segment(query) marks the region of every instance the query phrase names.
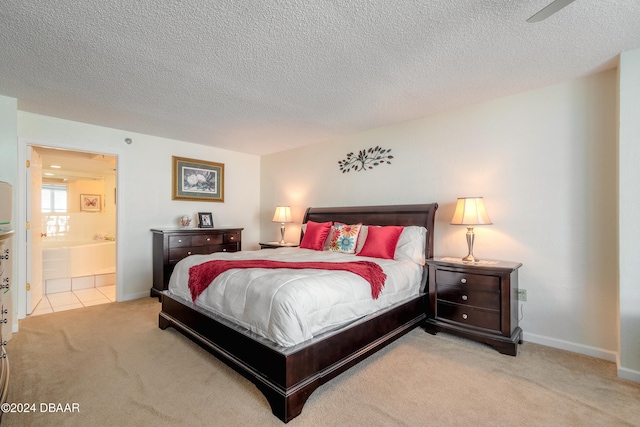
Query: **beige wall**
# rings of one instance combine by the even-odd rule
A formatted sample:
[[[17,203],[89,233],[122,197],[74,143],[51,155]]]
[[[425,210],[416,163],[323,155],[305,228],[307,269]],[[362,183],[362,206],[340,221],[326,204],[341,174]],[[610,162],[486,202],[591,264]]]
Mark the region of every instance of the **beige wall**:
[[[105,185],[104,181],[98,181],[76,180],[78,181],[71,182],[67,184],[67,198],[68,212],[81,212],[81,207],[80,198],[82,194],[92,194],[101,196],[101,203],[100,210],[101,212],[105,210]]]
[[[520,273],[520,288],[527,290],[529,301],[522,303],[521,323],[526,339],[615,361],[618,345],[617,320],[617,206],[616,111],[616,71],[608,71],[598,75],[447,112],[321,144],[264,156],[261,162],[261,239],[276,240],[279,226],[270,221],[275,205],[290,204],[296,223],[287,226],[287,241],[297,241],[300,221],[306,207],[439,202],[435,229],[435,251],[437,255],[466,256],[465,228],[449,225],[457,197],[483,195],[493,226],[476,227],[475,255],[482,258],[518,261],[524,263]],[[379,166],[365,172],[340,173],[338,163],[349,152],[376,146],[392,149],[392,164]]]

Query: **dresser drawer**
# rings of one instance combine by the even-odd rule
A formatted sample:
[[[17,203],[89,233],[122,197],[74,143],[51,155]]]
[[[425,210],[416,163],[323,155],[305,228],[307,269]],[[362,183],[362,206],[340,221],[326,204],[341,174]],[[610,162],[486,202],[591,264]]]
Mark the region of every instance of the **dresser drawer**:
[[[500,313],[496,311],[485,310],[474,307],[466,306],[439,301],[437,302],[437,317],[462,324],[499,332],[501,328],[500,319]]]
[[[191,240],[193,246],[198,246],[217,245],[223,243],[223,235],[218,234],[216,235],[202,235],[192,236]]]
[[[500,285],[500,280],[498,276],[458,272],[443,270],[436,270],[436,284],[439,286],[459,286],[467,288],[473,288],[478,290],[495,291],[499,291]]]
[[[181,247],[185,247],[192,246],[192,236],[178,235],[176,236],[169,236],[168,241],[169,239],[169,246],[170,248]]]
[[[233,243],[231,244],[218,245],[213,247],[212,246],[213,252],[234,252],[238,251],[237,243]]]
[[[485,291],[470,289],[474,286],[466,286],[462,287],[458,286],[440,286],[439,284],[437,292],[437,298],[444,301],[461,304],[462,305],[469,305],[494,310],[500,310],[500,305],[501,301],[499,292],[491,291]]]
[[[206,254],[210,253],[207,246],[197,246],[193,247],[189,247],[169,248],[169,263],[175,263],[186,257],[190,255],[199,254]]]
[[[224,236],[224,242],[225,244],[230,243],[236,243],[240,241],[241,239],[240,234],[238,233],[225,233]]]

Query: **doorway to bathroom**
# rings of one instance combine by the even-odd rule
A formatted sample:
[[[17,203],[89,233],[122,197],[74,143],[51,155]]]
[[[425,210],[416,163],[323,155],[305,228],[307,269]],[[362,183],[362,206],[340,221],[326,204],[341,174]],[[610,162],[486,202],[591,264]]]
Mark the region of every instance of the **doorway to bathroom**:
[[[26,315],[38,315],[108,303],[116,301],[116,242],[117,216],[116,211],[117,156],[104,154],[28,145],[27,150],[27,205],[26,210],[28,223],[27,244],[27,284]]]

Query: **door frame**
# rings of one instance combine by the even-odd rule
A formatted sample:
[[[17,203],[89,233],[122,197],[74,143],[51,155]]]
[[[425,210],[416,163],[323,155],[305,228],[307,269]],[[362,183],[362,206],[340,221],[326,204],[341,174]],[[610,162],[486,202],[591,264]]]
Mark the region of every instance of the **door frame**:
[[[87,152],[112,156],[116,157],[116,189],[121,188],[121,180],[119,152],[107,150],[79,147],[68,144],[63,144],[18,137],[18,172],[16,199],[15,201],[18,205],[17,220],[14,225],[15,235],[17,242],[17,253],[24,256],[18,256],[18,272],[14,276],[13,297],[14,312],[18,315],[13,317],[13,332],[18,332],[18,320],[26,318],[26,271],[27,267],[26,260],[27,243],[26,220],[26,197],[31,197],[31,191],[26,186],[26,173],[27,147],[31,146]],[[121,219],[121,214],[124,210],[120,198],[116,202],[116,301],[123,301],[123,274],[122,261],[119,248],[120,244],[122,227],[119,226]],[[115,193],[121,193],[118,189]]]

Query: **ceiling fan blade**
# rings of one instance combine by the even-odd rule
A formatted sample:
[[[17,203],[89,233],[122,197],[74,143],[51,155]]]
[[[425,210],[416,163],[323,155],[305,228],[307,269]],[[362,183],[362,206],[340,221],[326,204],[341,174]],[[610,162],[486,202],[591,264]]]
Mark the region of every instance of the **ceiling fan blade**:
[[[571,3],[576,0],[555,0],[544,8],[529,18],[526,22],[532,23],[541,21],[549,17]]]

